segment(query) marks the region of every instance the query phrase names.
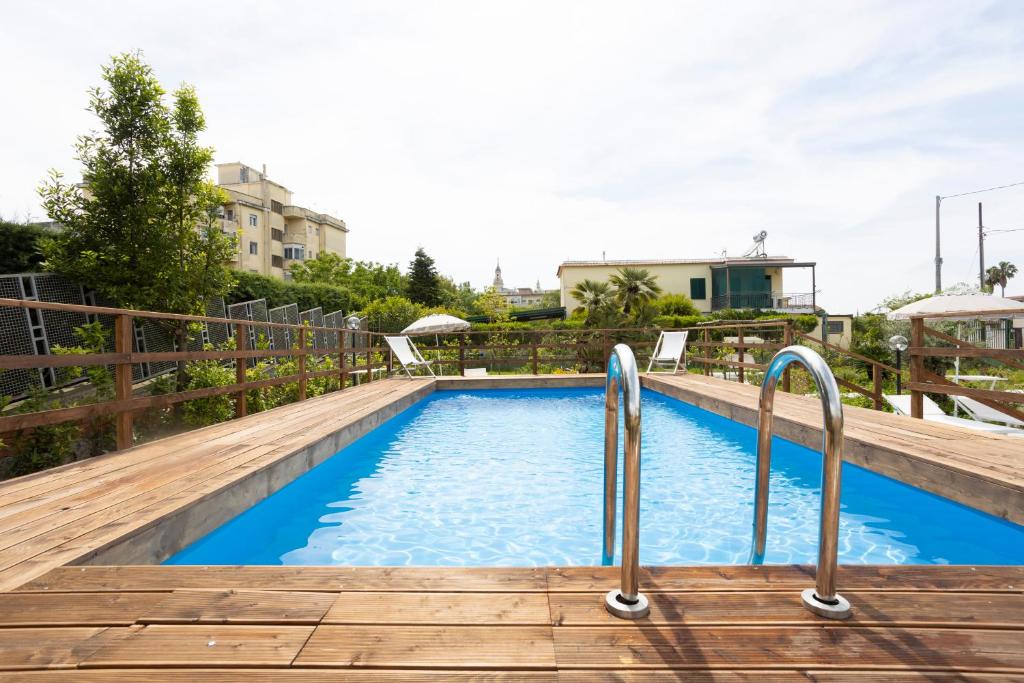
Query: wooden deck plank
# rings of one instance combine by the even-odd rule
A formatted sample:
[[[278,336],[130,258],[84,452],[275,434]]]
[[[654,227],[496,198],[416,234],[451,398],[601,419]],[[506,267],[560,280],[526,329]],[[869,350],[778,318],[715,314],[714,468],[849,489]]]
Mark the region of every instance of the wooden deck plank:
[[[340,669],[319,670],[311,669],[253,669],[249,668],[215,669],[85,669],[79,670],[10,672],[0,675],[2,683],[60,683],[67,681],[78,683],[235,683],[241,681],[248,683],[393,683],[497,683],[513,682],[540,683],[556,683],[560,680],[556,672],[517,671],[513,672],[487,671],[424,670],[418,671],[402,669],[394,670]]]
[[[319,626],[295,660],[296,667],[372,667],[498,669],[516,670],[552,669],[556,666],[550,626],[371,626],[357,625],[335,626]]]
[[[133,627],[127,636],[106,643],[81,660],[80,667],[130,667],[142,664],[149,666],[222,666],[226,667],[277,666],[288,666],[309,638],[313,628],[308,626],[271,626],[198,625],[192,626],[161,625],[149,625],[141,627]]]
[[[0,593],[0,627],[23,626],[127,626],[133,624],[138,618],[163,600],[166,595],[159,593],[117,593],[107,592],[93,593]]]
[[[127,635],[128,628],[105,628],[76,627],[72,628],[0,628],[0,671],[26,669],[71,668],[103,646],[116,642]]]
[[[488,624],[493,625],[546,625],[551,622],[547,595],[528,593],[423,593],[346,592],[338,595],[334,604],[323,619],[323,624],[359,624],[414,625],[432,624],[459,625]]]
[[[16,591],[132,591],[189,589],[246,589],[263,590],[407,592],[545,592],[547,585],[547,569],[521,568],[515,569],[484,567],[462,568],[400,567],[204,566],[165,566],[139,565],[135,566],[90,566],[60,567],[39,578],[23,584]]]
[[[978,592],[1024,592],[1024,566],[913,566],[891,565],[839,565],[837,572],[838,590]],[[639,581],[645,593],[670,592],[745,590],[800,590],[814,586],[814,567],[805,565],[763,565],[757,566],[738,565],[705,567],[641,567]],[[618,586],[620,570],[614,567],[557,567],[548,569],[548,583],[550,592],[601,592]]]
[[[915,592],[886,593],[842,591],[854,608],[852,618],[836,624],[840,626],[898,626],[1019,629],[1024,621],[1024,595],[999,593],[963,594]],[[733,592],[668,593],[649,593],[651,615],[637,623],[657,625],[820,625],[822,620],[804,608],[798,591],[770,592]],[[605,608],[603,593],[554,593],[549,596],[552,623],[559,626],[622,626],[622,621],[610,615]]]
[[[880,628],[829,626],[803,627],[665,627],[628,625],[616,627],[564,627],[553,629],[558,668],[708,669],[723,668],[807,668],[827,666],[832,669],[901,668],[922,671],[988,671],[1004,673],[1024,673],[1024,642],[1019,631],[973,629]]]
[[[258,624],[317,625],[335,601],[335,596],[329,593],[316,593],[295,591],[279,592],[235,590],[176,590],[150,606],[136,619],[140,623],[163,624]]]
[[[632,670],[620,669],[616,670],[595,670],[559,671],[558,683],[599,683],[612,680],[616,683],[667,683],[671,682],[700,683],[740,683],[769,681],[773,683],[839,683],[843,682],[860,683],[969,683],[975,681],[989,683],[1021,683],[1020,675],[964,672],[920,672],[893,670],[869,671],[844,670],[840,671],[817,670],[792,671],[783,669],[738,671],[718,669],[706,672],[691,670],[682,671]]]

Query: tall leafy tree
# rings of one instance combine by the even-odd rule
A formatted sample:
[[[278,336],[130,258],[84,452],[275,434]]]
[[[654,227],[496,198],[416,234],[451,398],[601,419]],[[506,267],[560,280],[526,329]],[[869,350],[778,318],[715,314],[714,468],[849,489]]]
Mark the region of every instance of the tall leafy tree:
[[[216,227],[216,211],[225,198],[206,176],[214,150],[199,144],[198,137],[206,126],[195,90],[186,84],[173,93],[173,106],[165,104],[165,91],[139,53],[127,53],[114,57],[101,73],[106,87],[91,89],[89,110],[98,117],[102,129],[79,137],[76,146],[77,158],[83,166],[81,186],[65,183],[62,174],[54,170],[39,190],[47,213],[65,228],[41,245],[47,269],[63,273],[124,307],[184,313],[202,313],[206,298],[226,293],[233,281],[227,263],[235,251],[234,240]]]
[[[410,263],[408,277],[407,291],[408,297],[411,301],[427,306],[438,306],[442,300],[441,282],[433,259],[427,255],[424,249],[421,247],[416,250],[414,258]]]
[[[584,279],[575,285],[570,294],[580,305],[575,312],[586,312],[588,316],[596,311],[613,303],[614,297],[611,286],[606,282],[602,282],[589,279]]]
[[[405,277],[395,264],[384,265],[374,262],[353,261],[332,252],[320,251],[316,258],[291,265],[291,272],[295,282],[328,284],[347,288],[359,297],[369,300],[383,299],[392,296],[399,296],[405,293]]]
[[[662,290],[656,281],[658,276],[651,275],[648,270],[640,268],[626,267],[620,269],[608,279],[615,289],[616,297],[622,306],[624,313],[628,315],[633,309],[640,308],[658,298]]]
[[[1010,280],[1017,274],[1017,267],[1013,264],[1006,261],[1001,261],[998,265],[990,267],[986,272],[985,284],[992,288],[998,284],[1001,288],[1001,296],[1005,296],[1005,288]]]

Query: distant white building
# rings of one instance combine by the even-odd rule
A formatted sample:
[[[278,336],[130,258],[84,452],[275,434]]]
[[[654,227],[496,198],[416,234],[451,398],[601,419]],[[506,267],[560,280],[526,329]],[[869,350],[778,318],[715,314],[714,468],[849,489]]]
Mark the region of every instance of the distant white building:
[[[504,298],[506,305],[520,307],[536,307],[542,305],[544,295],[558,290],[542,290],[538,281],[535,288],[524,287],[512,288],[505,288],[499,261],[496,266],[494,279],[492,283],[493,290]]]

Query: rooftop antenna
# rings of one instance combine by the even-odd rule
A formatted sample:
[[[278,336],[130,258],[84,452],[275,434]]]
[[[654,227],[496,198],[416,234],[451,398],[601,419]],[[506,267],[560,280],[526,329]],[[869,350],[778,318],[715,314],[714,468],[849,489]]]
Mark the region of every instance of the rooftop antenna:
[[[604,251],[602,251],[602,261],[606,261],[606,252]]]
[[[767,255],[764,244],[768,234],[766,230],[761,230],[753,236],[753,245],[744,255],[744,257],[767,258]]]

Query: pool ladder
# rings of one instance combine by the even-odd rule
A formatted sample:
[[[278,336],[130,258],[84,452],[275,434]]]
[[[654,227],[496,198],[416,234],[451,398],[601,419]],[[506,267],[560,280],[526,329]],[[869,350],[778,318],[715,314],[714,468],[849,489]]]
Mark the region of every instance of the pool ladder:
[[[774,398],[778,380],[790,364],[799,363],[812,375],[820,396],[824,416],[822,485],[816,586],[800,593],[804,606],[817,615],[832,619],[845,619],[851,615],[851,605],[835,590],[843,437],[843,414],[839,390],[833,374],[819,354],[805,347],[789,346],[779,351],[768,366],[760,391],[753,534],[749,564],[762,564],[766,540]],[[606,375],[603,542],[602,547],[602,565],[611,565],[614,558],[616,521],[618,409],[620,384],[625,400],[623,550],[620,588],[608,592],[605,597],[605,608],[616,617],[637,620],[649,614],[649,601],[639,591],[639,517],[641,421],[639,376],[634,355],[626,344],[618,344],[612,349]]]

